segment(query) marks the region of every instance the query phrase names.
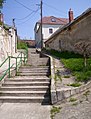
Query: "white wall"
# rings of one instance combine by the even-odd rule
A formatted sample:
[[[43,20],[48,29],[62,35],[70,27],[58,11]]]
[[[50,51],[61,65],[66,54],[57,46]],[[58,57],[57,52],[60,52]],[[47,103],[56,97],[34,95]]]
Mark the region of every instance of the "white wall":
[[[0,27],[0,64],[9,56],[14,55],[16,47],[16,43],[15,45],[16,41],[16,33],[14,29],[15,28],[11,28],[9,32],[6,30],[1,26]]]
[[[60,29],[58,28],[64,26],[62,25],[51,25],[43,24],[42,27],[43,41],[44,42],[58,29]],[[36,25],[35,33],[36,47],[40,47],[41,45],[41,30],[39,26],[39,23],[37,27]],[[53,29],[53,33],[49,33],[49,29],[52,28]],[[38,28],[39,28],[39,29],[38,30]],[[37,32],[36,33],[36,31],[37,31]]]
[[[42,29],[43,35],[43,39],[47,39],[61,26],[59,25],[45,25],[41,26],[44,27]],[[52,28],[53,29],[53,33],[51,34],[49,33],[49,29]]]

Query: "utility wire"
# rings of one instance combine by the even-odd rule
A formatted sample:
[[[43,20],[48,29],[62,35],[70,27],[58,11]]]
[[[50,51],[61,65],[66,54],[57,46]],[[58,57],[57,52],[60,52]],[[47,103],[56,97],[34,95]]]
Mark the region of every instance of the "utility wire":
[[[20,2],[16,0],[13,0],[25,8],[30,11],[35,11],[31,9]]]
[[[20,19],[16,18],[14,19],[19,20],[24,20],[29,17],[34,13],[36,12],[32,11],[31,13],[24,17]]]
[[[31,18],[30,18],[25,21],[18,24],[16,25],[20,25],[25,23],[33,17],[39,10],[38,8],[35,12],[32,13],[34,13]]]

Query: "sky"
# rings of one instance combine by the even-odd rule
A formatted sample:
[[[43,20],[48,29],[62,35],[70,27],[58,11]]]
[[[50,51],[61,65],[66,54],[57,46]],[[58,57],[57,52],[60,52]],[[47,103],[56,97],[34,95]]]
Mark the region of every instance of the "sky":
[[[6,0],[6,4],[5,2],[2,10],[1,10],[4,15],[4,22],[9,25],[12,25],[12,21],[13,17],[15,19],[15,23],[18,31],[18,35],[23,39],[34,39],[34,27],[36,23],[40,18],[40,0]],[[53,16],[61,18],[68,18],[68,12],[70,8],[73,10],[74,14],[74,18],[75,18],[81,14],[87,9],[91,7],[91,0],[43,0],[43,16]]]

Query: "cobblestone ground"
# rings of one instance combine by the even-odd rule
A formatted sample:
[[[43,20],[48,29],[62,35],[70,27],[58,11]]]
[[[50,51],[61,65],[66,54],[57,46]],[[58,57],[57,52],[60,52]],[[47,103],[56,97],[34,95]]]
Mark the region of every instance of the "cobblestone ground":
[[[91,89],[88,90],[90,91],[85,92],[79,96],[75,97],[74,97],[70,99],[69,100],[67,103],[58,105],[60,108],[61,106],[60,112],[55,115],[54,119],[91,119]]]

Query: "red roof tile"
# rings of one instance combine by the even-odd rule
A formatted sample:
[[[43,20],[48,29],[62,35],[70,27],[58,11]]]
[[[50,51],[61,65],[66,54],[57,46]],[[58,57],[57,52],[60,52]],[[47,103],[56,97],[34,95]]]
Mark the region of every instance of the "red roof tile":
[[[67,24],[69,20],[66,18],[59,18],[52,16],[47,16],[49,17],[44,17],[42,18],[42,23],[45,24],[50,24],[57,25],[62,24],[63,25]],[[40,23],[41,21],[40,19],[37,23]]]

